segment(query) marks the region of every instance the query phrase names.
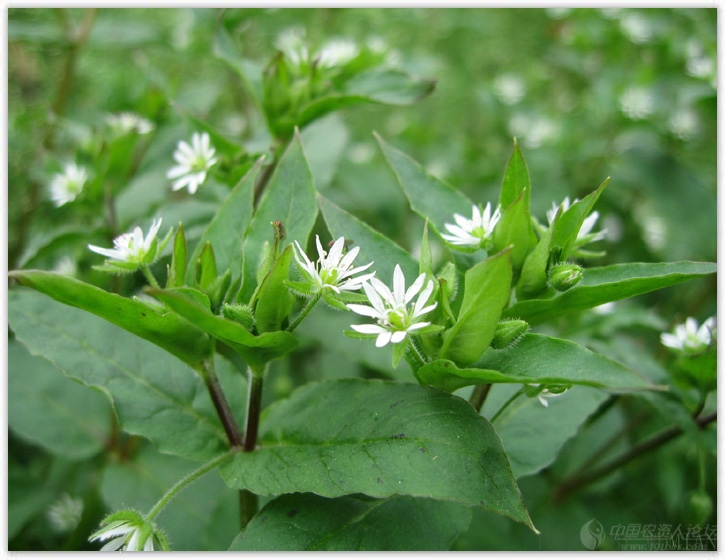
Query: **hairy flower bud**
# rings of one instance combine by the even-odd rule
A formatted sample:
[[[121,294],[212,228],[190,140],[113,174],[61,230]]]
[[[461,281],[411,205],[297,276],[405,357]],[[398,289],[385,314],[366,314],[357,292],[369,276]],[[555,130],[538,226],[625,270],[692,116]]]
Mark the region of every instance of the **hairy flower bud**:
[[[565,291],[573,287],[582,279],[584,270],[581,266],[571,263],[560,263],[550,268],[548,275],[548,281],[549,285],[558,291]]]
[[[526,321],[515,319],[507,319],[499,322],[496,328],[491,344],[494,349],[502,349],[511,347],[517,344],[529,329],[529,325]]]
[[[222,308],[222,313],[225,318],[235,321],[243,325],[246,329],[251,330],[255,321],[251,308],[247,305],[243,304],[231,304],[225,303]]]

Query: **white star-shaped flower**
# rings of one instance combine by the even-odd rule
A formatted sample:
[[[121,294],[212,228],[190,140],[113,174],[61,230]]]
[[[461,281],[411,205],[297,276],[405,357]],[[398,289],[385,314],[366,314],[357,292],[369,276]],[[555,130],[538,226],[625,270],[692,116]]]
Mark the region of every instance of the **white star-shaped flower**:
[[[69,163],[64,168],[63,172],[55,174],[49,186],[49,191],[50,197],[57,208],[74,200],[82,191],[85,184],[88,179],[88,174],[85,168],[74,163]]]
[[[194,194],[205,181],[209,170],[217,161],[215,154],[215,149],[211,146],[209,134],[205,132],[201,134],[194,132],[191,145],[184,141],[180,141],[174,154],[174,158],[178,164],[170,169],[167,173],[167,178],[174,180],[171,190],[176,191],[187,187],[190,194]]]
[[[313,293],[318,293],[324,290],[329,289],[339,294],[343,291],[353,291],[361,288],[364,282],[373,278],[375,272],[355,277],[356,275],[372,266],[372,262],[365,265],[353,268],[352,264],[359,252],[360,248],[355,247],[343,255],[345,237],[341,237],[336,240],[328,253],[324,251],[318,235],[316,238],[316,245],[319,257],[316,262],[312,262],[302,249],[297,241],[295,241],[295,259],[307,281],[311,283]]]
[[[715,317],[709,317],[698,329],[698,322],[693,318],[689,316],[684,323],[676,326],[673,333],[662,333],[660,339],[662,344],[676,351],[686,355],[691,355],[703,352],[712,342],[716,332],[716,321]]]
[[[113,250],[92,245],[88,245],[89,249],[110,259],[106,264],[120,266],[125,270],[135,269],[142,264],[153,264],[168,240],[170,235],[159,245],[156,237],[162,222],[161,218],[153,221],[149,231],[145,238],[141,228],[137,226],[131,233],[125,233],[115,238]]]
[[[500,206],[491,214],[491,204],[488,202],[482,214],[479,206],[473,205],[472,210],[472,217],[470,220],[458,213],[454,214],[454,219],[457,225],[446,223],[445,227],[451,234],[441,234],[445,240],[454,245],[475,248],[481,247],[486,248],[492,238],[494,229],[501,217],[501,213]]]
[[[128,510],[108,516],[102,523],[104,526],[90,537],[88,541],[109,541],[101,548],[101,552],[112,551],[152,551],[160,549],[168,549],[165,535],[150,522],[143,518],[138,512]]]
[[[398,264],[394,271],[393,292],[385,284],[376,278],[364,282],[362,286],[372,306],[353,304],[348,304],[348,308],[356,313],[376,319],[378,324],[350,325],[354,330],[360,333],[377,335],[376,346],[381,348],[391,342],[395,344],[402,342],[408,333],[427,327],[431,323],[418,321],[420,317],[433,310],[437,305],[437,301],[430,305],[426,305],[434,289],[434,283],[430,279],[413,306],[409,306],[415,296],[421,291],[426,275],[421,273],[406,291],[404,274]]]

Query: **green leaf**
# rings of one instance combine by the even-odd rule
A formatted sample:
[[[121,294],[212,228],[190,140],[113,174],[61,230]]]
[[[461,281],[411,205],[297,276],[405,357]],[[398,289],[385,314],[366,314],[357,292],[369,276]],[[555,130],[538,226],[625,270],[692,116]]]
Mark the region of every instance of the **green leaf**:
[[[268,226],[272,222],[280,221],[286,230],[287,238],[290,242],[296,240],[304,247],[316,220],[317,210],[316,194],[313,178],[307,162],[299,135],[295,134],[294,138],[279,162],[267,188],[251,221],[244,243],[244,272],[242,289],[239,298],[245,303],[249,302],[255,288],[257,266],[261,257],[264,243],[272,237],[273,230]]]
[[[425,273],[428,278],[433,278],[433,264],[428,232],[428,220],[426,219],[423,232],[421,243],[419,265],[419,274]]]
[[[289,277],[289,270],[293,255],[293,247],[289,245],[276,260],[273,267],[261,283],[255,310],[256,325],[260,333],[278,331],[282,328],[283,321],[289,316],[295,302],[295,298],[290,292],[286,284]]]
[[[554,227],[550,226],[543,234],[533,249],[525,259],[522,267],[521,274],[516,286],[516,294],[519,299],[523,299],[540,295],[547,289],[547,271],[549,260],[551,242],[554,231]],[[555,224],[560,215],[559,211],[553,224]]]
[[[520,318],[532,324],[538,324],[559,316],[567,312],[591,308],[608,302],[620,300],[667,287],[692,279],[715,273],[717,269],[717,263],[702,263],[682,261],[669,263],[630,263],[585,269],[583,279],[574,287],[549,299],[536,299],[520,301],[504,311],[503,316]]]
[[[508,207],[503,210],[501,218],[494,230],[493,241],[493,250],[499,252],[512,245],[511,258],[513,273],[513,282],[517,280],[522,266],[531,249],[535,246],[537,241],[531,223],[531,217],[524,190]]]
[[[621,365],[572,342],[537,334],[527,334],[516,347],[499,350],[490,349],[475,363],[475,367],[459,368],[452,361],[439,359],[423,366],[417,373],[421,383],[426,383],[451,391],[467,386],[485,383],[524,383],[577,384],[625,390],[640,389],[661,389],[636,373]]]
[[[422,166],[407,155],[393,147],[376,134],[374,134],[390,166],[394,172],[410,203],[412,209],[424,219],[429,219],[431,223],[438,232],[445,232],[445,223],[454,223],[454,214],[470,215],[473,204],[464,194],[426,172]]]
[[[262,92],[262,70],[259,64],[243,58],[238,52],[236,46],[223,25],[218,25],[215,32],[213,40],[213,52],[216,57],[222,60],[230,66],[242,79],[245,85],[251,94],[254,101],[258,108],[261,108]]]
[[[523,395],[510,404],[496,420],[494,425],[507,453],[514,474],[517,479],[536,473],[553,462],[564,443],[575,435],[581,425],[609,397],[605,391],[591,387],[575,386],[557,397],[548,399],[548,407],[544,407],[537,398],[528,398]],[[493,387],[486,400],[482,412],[486,417],[492,417],[513,393],[520,388],[516,384],[499,384]]]
[[[147,289],[148,293],[161,301],[176,313],[193,323],[213,337],[222,341],[239,353],[250,366],[258,368],[270,361],[282,357],[296,348],[298,343],[295,337],[290,333],[282,331],[264,333],[258,336],[254,335],[238,323],[218,315],[213,314],[210,310],[181,292],[155,289]]]
[[[174,288],[184,286],[187,267],[187,246],[186,239],[182,223],[180,222],[175,235],[172,255],[172,259],[168,274],[167,283],[167,288]]]
[[[112,410],[108,398],[104,395],[70,379],[43,358],[32,356],[21,343],[10,340],[8,344],[8,426],[16,433],[26,439],[40,445],[55,454],[77,460],[88,459],[102,450],[111,431]]]
[[[457,322],[443,334],[443,345],[438,356],[443,359],[449,359],[459,365],[465,366],[477,360],[488,347],[492,339],[503,308],[509,299],[512,274],[510,256],[510,251],[503,251],[466,271],[463,297]]]
[[[28,286],[64,304],[88,311],[130,332],[159,346],[192,366],[198,365],[211,355],[211,341],[203,331],[187,321],[160,308],[138,300],[125,298],[116,294],[109,293],[96,287],[73,278],[43,271],[27,270],[10,272],[9,276],[22,285]]]
[[[198,259],[195,264],[195,286],[206,292],[207,290],[216,279],[218,275],[216,261],[214,251],[210,242],[207,242],[204,246]]]
[[[207,242],[213,246],[218,269],[222,271],[229,269],[235,278],[241,276],[243,268],[243,254],[242,249],[245,232],[252,216],[254,186],[263,160],[259,159],[234,188],[221,206],[199,241],[190,260],[192,264],[187,281],[189,285],[193,283],[192,273],[195,264]]]
[[[110,510],[134,508],[144,514],[176,483],[199,467],[199,463],[159,453],[147,444],[129,460],[109,463],[101,473],[100,492],[104,502]],[[230,491],[214,472],[205,474],[177,496],[159,515],[156,521],[167,534],[173,551],[197,551],[205,548],[202,540],[208,519],[217,505]],[[238,525],[238,520],[233,517],[217,520],[228,532]]]
[[[277,402],[263,412],[260,434],[260,448],[253,453],[241,453],[220,468],[221,476],[232,488],[246,488],[257,494],[280,494],[294,492],[310,492],[327,497],[337,497],[359,492],[381,499],[398,494],[458,502],[467,505],[480,505],[520,522],[535,530],[527,513],[499,440],[489,423],[477,414],[466,401],[429,387],[377,380],[345,379],[305,385],[295,391],[289,399]],[[323,422],[319,411],[325,411]]]
[[[499,203],[504,211],[516,201],[523,192],[524,194],[524,206],[529,215],[531,189],[529,172],[523,155],[515,138],[513,139],[513,151],[508,161],[503,180],[499,199]]]
[[[228,442],[204,383],[193,371],[169,354],[109,323],[83,311],[65,306],[36,293],[13,289],[9,294],[9,322],[18,339],[33,353],[47,359],[66,375],[93,387],[97,387],[111,396],[120,424],[127,432],[147,437],[163,452],[199,460],[209,459],[228,449]],[[242,400],[246,384],[244,376],[230,372],[232,367],[218,359],[217,372],[229,398],[232,409],[242,414],[244,404]]]
[[[331,499],[311,494],[291,494],[278,497],[266,505],[232,544],[230,551],[310,551],[314,550],[341,551],[412,551],[448,550],[456,536],[467,528],[471,519],[471,508],[456,503],[406,496],[396,496],[386,499],[371,499],[364,496],[347,496]]]
[[[230,139],[209,124],[208,120],[198,118],[178,103],[172,101],[172,105],[181,115],[185,119],[190,130],[198,132],[201,131],[209,134],[211,145],[219,154],[234,158],[238,157],[244,153],[244,147],[240,144]]]
[[[377,272],[376,277],[390,285],[392,282],[395,265],[399,264],[406,278],[410,282],[418,276],[419,264],[410,254],[394,242],[322,196],[318,196],[322,214],[333,239],[341,237],[352,240],[360,249],[355,264],[366,264],[374,261],[373,269]]]

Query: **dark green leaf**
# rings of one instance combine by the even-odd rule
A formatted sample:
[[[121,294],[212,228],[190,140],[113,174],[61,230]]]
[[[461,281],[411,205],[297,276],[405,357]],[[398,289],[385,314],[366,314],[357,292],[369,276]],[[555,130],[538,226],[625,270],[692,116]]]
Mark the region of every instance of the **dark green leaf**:
[[[331,499],[311,494],[292,494],[279,497],[267,504],[233,543],[230,551],[310,551],[314,550],[341,551],[417,551],[447,550],[457,535],[467,528],[471,518],[471,508],[456,503],[406,496],[396,496],[386,499],[372,499],[361,496],[347,496]]]
[[[346,379],[306,385],[295,391],[289,399],[277,402],[263,413],[260,435],[260,448],[253,453],[240,453],[219,469],[227,484],[235,488],[246,488],[258,494],[280,494],[294,492],[311,492],[328,498],[357,493],[382,498],[398,494],[452,501],[468,505],[481,505],[533,528],[498,438],[489,423],[477,414],[466,401],[429,387],[376,380]]]
[[[9,272],[9,276],[16,279],[19,283],[33,288],[62,303],[88,311],[132,333],[157,345],[191,365],[195,366],[211,355],[211,343],[209,337],[201,330],[187,321],[158,307],[137,300],[125,298],[118,295],[106,292],[96,287],[72,278],[48,272],[33,270]]]
[[[583,279],[574,287],[549,299],[539,299],[520,301],[504,311],[503,316],[520,318],[532,324],[541,323],[571,311],[591,308],[609,302],[623,299],[650,292],[713,273],[717,271],[717,263],[702,263],[683,261],[670,263],[637,263],[619,264],[603,267],[585,269]]]
[[[399,264],[408,282],[412,282],[418,275],[419,264],[410,254],[394,242],[322,196],[319,196],[319,204],[326,224],[334,240],[340,237],[353,240],[355,244],[361,248],[356,260],[356,266],[374,262],[372,269],[377,271],[376,277],[385,283],[392,284],[394,265]]]
[[[443,359],[448,359],[462,366],[469,365],[480,357],[488,347],[493,336],[502,311],[510,296],[512,274],[510,256],[510,251],[503,251],[466,271],[463,298],[457,322],[443,334],[443,345],[438,356]]]

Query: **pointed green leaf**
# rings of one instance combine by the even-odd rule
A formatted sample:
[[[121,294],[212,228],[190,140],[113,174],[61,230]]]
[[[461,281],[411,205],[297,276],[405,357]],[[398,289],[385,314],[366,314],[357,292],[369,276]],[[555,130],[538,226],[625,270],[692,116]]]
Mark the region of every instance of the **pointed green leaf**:
[[[421,244],[419,264],[419,274],[425,273],[430,279],[433,275],[432,262],[432,255],[429,241],[428,230],[428,219],[426,219],[423,232]]]
[[[531,222],[531,218],[525,195],[525,192],[521,192],[514,202],[503,210],[501,218],[494,231],[493,240],[493,250],[499,252],[511,245],[511,257],[514,281],[518,279],[519,273],[527,256],[536,243],[536,239]]]
[[[454,214],[470,215],[473,204],[464,194],[429,174],[425,170],[422,166],[407,155],[393,147],[376,134],[376,138],[390,166],[394,172],[410,203],[412,209],[424,219],[429,219],[434,228],[439,232],[445,232],[445,223],[454,223]]]
[[[506,167],[499,200],[502,210],[506,209],[518,199],[522,192],[524,193],[524,207],[529,214],[531,188],[528,168],[518,144],[514,137],[513,144],[513,150]]]
[[[512,274],[510,256],[510,251],[503,251],[468,270],[465,274],[463,299],[456,323],[442,335],[444,341],[439,354],[439,358],[451,360],[462,366],[468,365],[478,359],[488,347],[493,336],[503,308],[509,300]]]
[[[505,453],[492,427],[465,401],[432,388],[409,384],[376,380],[345,379],[305,385],[296,390],[289,399],[276,402],[263,412],[260,431],[260,448],[253,453],[240,453],[219,469],[222,477],[232,488],[245,488],[262,495],[309,491],[328,498],[360,493],[379,498],[401,495],[458,502],[466,505],[481,506],[511,518],[534,529],[510,470]],[[324,421],[320,421],[320,410],[326,411]]]
[[[257,299],[255,310],[256,323],[259,333],[278,331],[282,328],[282,323],[289,315],[296,299],[290,292],[286,284],[289,277],[289,270],[293,254],[293,247],[289,245],[277,259],[272,268],[262,282]]]
[[[419,551],[448,550],[455,537],[467,528],[471,519],[471,508],[456,503],[406,496],[396,496],[386,499],[371,499],[364,496],[347,496],[331,499],[311,494],[289,494],[277,498],[266,505],[232,544],[229,551],[319,551]]]
[[[215,256],[213,248],[210,242],[207,242],[204,247],[198,259],[195,264],[195,285],[205,292],[218,276]]]
[[[239,323],[214,314],[210,310],[179,291],[173,291],[154,289],[147,289],[148,293],[162,302],[176,313],[205,331],[213,337],[226,343],[241,355],[249,365],[258,368],[272,360],[280,358],[295,349],[298,343],[295,337],[290,333],[282,331],[264,333],[258,336],[253,335]]]
[[[244,270],[243,283],[240,295],[241,302],[248,303],[255,289],[257,266],[261,258],[264,242],[272,239],[274,233],[268,225],[272,222],[280,221],[285,229],[288,242],[297,241],[304,247],[316,220],[317,209],[316,193],[313,178],[305,156],[302,144],[297,133],[279,162],[267,188],[251,221],[244,243]]]
[[[192,264],[187,281],[189,285],[193,283],[192,273],[194,266],[207,242],[211,243],[214,249],[218,270],[223,271],[229,269],[235,278],[242,274],[243,266],[243,254],[242,249],[244,236],[252,216],[254,187],[262,162],[261,157],[255,164],[244,176],[229,194],[200,239],[190,260]]]
[[[421,383],[429,384],[450,391],[463,387],[485,383],[521,383],[578,384],[624,390],[639,389],[660,389],[642,376],[619,364],[572,342],[537,334],[526,334],[516,347],[499,350],[490,349],[472,367],[464,368],[457,367],[452,361],[440,359],[425,365],[418,370],[417,375]]]
[[[167,287],[172,288],[184,286],[187,267],[187,245],[183,226],[180,221],[174,239],[174,244],[171,263],[167,280]]]
[[[10,272],[9,276],[16,279],[21,285],[25,285],[45,294],[62,303],[88,311],[130,332],[159,346],[192,366],[200,363],[211,355],[211,341],[204,332],[184,319],[157,307],[138,300],[126,298],[110,293],[70,277],[43,271],[28,270]]]
[[[549,262],[550,247],[554,228],[550,226],[544,233],[534,248],[528,255],[524,261],[519,279],[516,286],[516,295],[521,300],[542,294],[547,288],[547,270]],[[560,211],[554,221],[555,224],[560,215]]]
[[[682,261],[669,263],[630,263],[585,269],[583,279],[574,287],[549,299],[536,299],[520,301],[504,311],[503,316],[520,318],[532,324],[539,324],[567,312],[591,308],[612,301],[616,301],[671,286],[692,279],[715,273],[717,269],[717,263],[703,263]]]
[[[168,353],[106,321],[83,311],[57,303],[40,294],[24,290],[12,290],[9,294],[9,323],[16,336],[32,353],[44,357],[66,375],[105,392],[111,397],[120,423],[124,430],[150,439],[160,451],[198,460],[207,460],[228,449],[228,441],[203,381],[196,373]],[[217,359],[217,374],[229,398],[231,409],[243,415],[246,378],[236,372],[223,360]]]
[[[370,262],[375,262],[371,269],[377,271],[376,277],[388,284],[392,283],[393,273],[396,264],[399,264],[406,278],[410,282],[418,276],[419,264],[410,254],[394,242],[322,196],[319,196],[319,204],[326,224],[334,239],[341,237],[352,240],[354,244],[360,247],[360,251],[356,259],[356,263],[366,264]]]

